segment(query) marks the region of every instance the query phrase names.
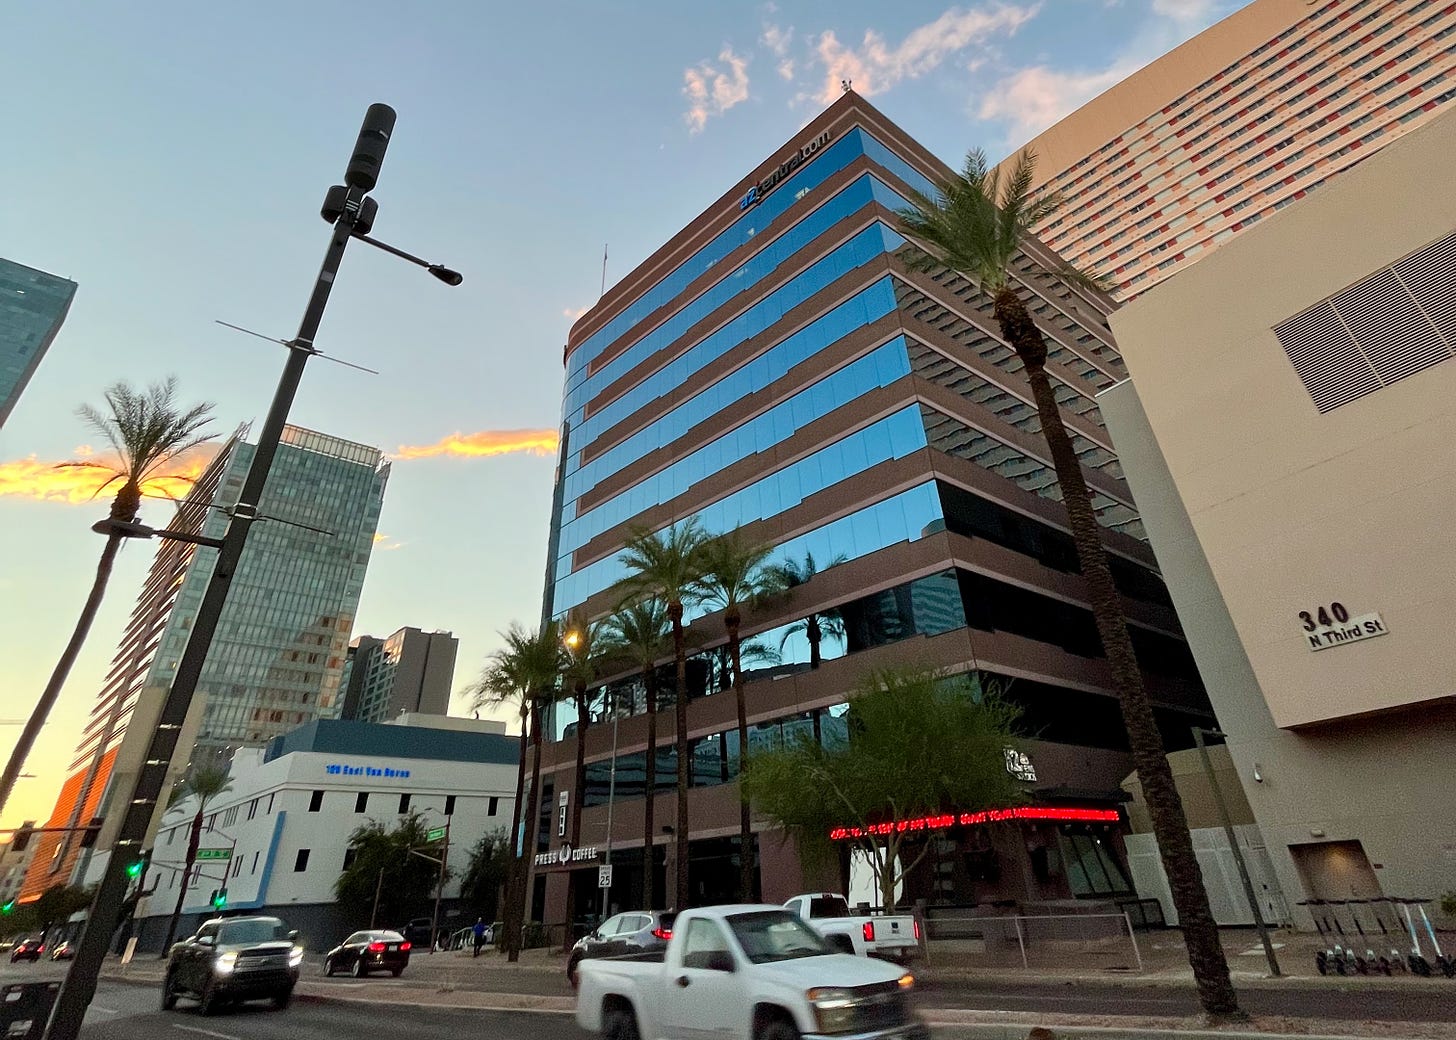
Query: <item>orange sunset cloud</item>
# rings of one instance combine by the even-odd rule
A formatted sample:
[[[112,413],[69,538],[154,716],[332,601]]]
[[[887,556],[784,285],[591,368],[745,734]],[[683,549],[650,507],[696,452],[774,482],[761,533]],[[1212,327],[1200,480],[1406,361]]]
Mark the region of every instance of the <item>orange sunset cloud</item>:
[[[468,457],[479,457],[518,453],[525,453],[543,456],[554,455],[558,446],[558,432],[551,429],[541,430],[489,430],[466,434],[456,432],[431,445],[399,447],[393,457],[399,460],[415,459],[439,456]]]
[[[33,455],[23,459],[0,463],[0,497],[13,497],[69,504],[83,504],[98,499],[106,500],[118,485],[113,484],[104,491],[99,490],[112,475],[108,470],[86,466],[69,466],[64,463],[42,461]],[[212,459],[217,449],[215,445],[204,445],[170,462],[164,467],[165,473],[148,480],[143,486],[143,494],[151,497],[181,498]],[[109,463],[105,456],[94,456],[89,449],[78,449],[77,455],[91,462]]]

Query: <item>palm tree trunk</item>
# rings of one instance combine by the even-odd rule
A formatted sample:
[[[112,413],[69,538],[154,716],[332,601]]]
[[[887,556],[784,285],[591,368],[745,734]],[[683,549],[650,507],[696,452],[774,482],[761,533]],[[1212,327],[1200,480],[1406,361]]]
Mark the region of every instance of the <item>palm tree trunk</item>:
[[[732,678],[735,695],[739,744],[739,769],[741,774],[747,762],[748,737],[745,696],[741,665],[740,614],[736,608],[731,608],[725,613]],[[755,867],[753,851],[750,803],[747,798],[740,797],[740,896],[743,902],[753,902]]]
[[[188,890],[192,871],[195,864],[200,842],[204,814],[205,804],[200,804],[191,827],[184,867],[180,880],[179,891],[175,906],[169,922],[167,934],[162,947],[161,959],[167,959],[174,940]]]
[[[816,614],[811,614],[806,620],[806,633],[810,646],[810,664],[811,670],[817,670],[820,666],[822,661],[820,646],[822,639],[822,631]]]
[[[574,780],[570,816],[571,843],[574,848],[580,844],[581,817],[586,786],[585,770],[586,735],[588,719],[588,699],[584,685],[578,684],[574,697],[577,709],[577,725]],[[568,887],[565,914],[566,918],[564,947],[567,952],[574,941],[572,930],[576,914],[576,888],[574,875],[568,873]]]
[[[55,703],[82,648],[98,612],[123,538],[117,533],[108,537],[97,566],[96,577],[75,628],[50,678],[23,729],[0,778],[0,812],[4,808],[28,756]]]
[[[507,878],[505,910],[502,916],[505,933],[500,944],[506,948],[511,961],[517,960],[518,952],[516,945],[511,942],[510,936],[521,934],[522,892],[529,850],[525,841],[521,825],[525,795],[525,775],[529,734],[529,711],[523,703],[521,715],[521,727],[516,795],[513,807],[509,841],[511,853]],[[517,840],[521,843],[518,854]]]
[[[1086,482],[1069,438],[1044,367],[1047,353],[1044,339],[1018,295],[1007,286],[995,295],[995,314],[1004,337],[1024,362],[1063,496],[1095,620],[1119,698],[1135,764],[1144,792],[1202,1004],[1211,1015],[1239,1015],[1240,1010],[1193,848],[1186,818],[1148,698],[1108,563]]]
[[[523,926],[528,916],[527,900],[533,900],[534,862],[539,831],[540,785],[541,759],[543,743],[541,729],[544,721],[539,698],[533,698],[532,712],[532,771],[530,792],[526,812],[525,836],[523,844],[525,869],[522,876],[522,887],[517,903]],[[523,940],[522,930],[518,928],[510,938],[509,961],[518,959]]]
[[[650,665],[644,670],[647,724],[647,746],[645,766],[644,847],[644,869],[643,908],[649,910],[655,909],[655,847],[654,818],[656,775],[657,709],[656,671],[654,666]]]
[[[680,912],[689,908],[688,830],[689,824],[688,801],[689,775],[687,727],[688,723],[688,701],[685,672],[685,640],[682,622],[683,606],[681,602],[669,603],[668,612],[672,627],[675,659],[676,691],[675,701],[677,770],[677,805],[675,835],[675,869],[676,877],[674,909]]]

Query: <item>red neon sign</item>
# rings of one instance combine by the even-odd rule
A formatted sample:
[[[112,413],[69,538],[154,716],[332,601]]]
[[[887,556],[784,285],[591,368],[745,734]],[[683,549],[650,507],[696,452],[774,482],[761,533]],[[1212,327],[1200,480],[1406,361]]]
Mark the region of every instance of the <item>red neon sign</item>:
[[[994,822],[1018,820],[1095,823],[1115,823],[1121,820],[1120,812],[1112,809],[1063,808],[1045,807],[1017,807],[956,814],[942,814],[873,825],[866,828],[854,827],[835,828],[830,833],[831,840],[845,840],[873,835],[940,830],[957,825],[968,826]]]

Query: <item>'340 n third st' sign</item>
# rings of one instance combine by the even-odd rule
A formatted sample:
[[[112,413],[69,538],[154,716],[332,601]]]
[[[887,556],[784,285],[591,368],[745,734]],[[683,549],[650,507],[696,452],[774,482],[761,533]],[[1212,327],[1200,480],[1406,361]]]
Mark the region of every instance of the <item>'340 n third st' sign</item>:
[[[795,171],[814,154],[829,142],[832,136],[832,131],[825,131],[807,143],[748,191],[740,202],[740,210],[746,210],[762,201],[774,188]]]

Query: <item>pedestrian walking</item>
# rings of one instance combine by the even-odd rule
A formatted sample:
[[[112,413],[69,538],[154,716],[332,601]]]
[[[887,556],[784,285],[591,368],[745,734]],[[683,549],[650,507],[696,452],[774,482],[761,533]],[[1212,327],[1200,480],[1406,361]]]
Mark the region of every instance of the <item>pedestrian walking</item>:
[[[478,918],[472,928],[473,936],[473,957],[478,957],[482,948],[485,944],[486,938],[486,926],[482,918]]]

